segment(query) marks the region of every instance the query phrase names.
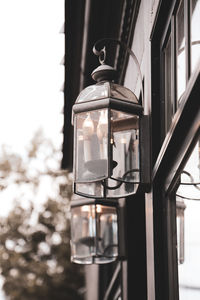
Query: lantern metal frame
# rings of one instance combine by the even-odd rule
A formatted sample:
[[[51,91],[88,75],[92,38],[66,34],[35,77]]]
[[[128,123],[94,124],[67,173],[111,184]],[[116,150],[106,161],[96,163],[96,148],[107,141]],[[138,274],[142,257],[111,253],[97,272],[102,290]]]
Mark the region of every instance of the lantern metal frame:
[[[70,205],[71,211],[73,208],[92,205],[100,205],[104,207],[112,207],[116,209],[117,221],[117,234],[118,242],[115,246],[117,247],[117,255],[112,258],[112,257],[104,255],[91,255],[91,257],[92,261],[88,263],[89,262],[82,262],[81,263],[79,259],[73,259],[71,255],[71,261],[75,263],[82,264],[105,264],[110,263],[117,260],[122,260],[126,259],[127,255],[126,250],[126,241],[125,228],[126,224],[125,221],[126,217],[125,216],[126,212],[125,207],[125,203],[124,199],[120,199],[119,201],[116,201],[116,199],[106,199],[102,200],[98,199],[94,199],[84,198],[79,197],[73,200],[72,200]],[[110,259],[110,261],[108,261],[100,260],[100,258]],[[99,236],[95,236],[96,239]],[[72,238],[71,240],[71,246],[72,244]],[[95,225],[96,223],[97,219],[96,221],[95,219]],[[95,218],[96,220],[96,216],[95,214]]]
[[[94,54],[99,56],[99,60],[102,65],[92,72],[92,76],[96,81],[101,81],[107,78],[111,79],[115,71],[112,67],[105,65],[105,58],[106,56],[105,47],[97,51],[97,45],[106,42],[113,42],[118,44],[124,48],[132,57],[138,69],[139,76],[141,80],[141,95],[142,101],[137,103],[129,101],[112,98],[110,97],[102,99],[97,99],[73,104],[73,116],[80,113],[89,112],[102,109],[108,109],[108,121],[110,118],[111,110],[115,110],[121,112],[138,116],[139,118],[139,166],[139,181],[129,182],[119,178],[118,181],[114,178],[108,177],[118,182],[115,187],[110,187],[106,184],[106,180],[100,180],[103,187],[103,195],[100,196],[96,195],[87,194],[77,191],[76,184],[88,184],[89,180],[76,182],[74,179],[74,193],[87,198],[106,199],[111,199],[116,197],[108,196],[106,191],[110,189],[116,189],[123,183],[134,184],[138,184],[137,191],[142,191],[147,192],[150,188],[150,127],[149,116],[144,114],[143,104],[144,100],[142,80],[142,76],[139,64],[135,55],[132,50],[123,43],[114,39],[103,39],[96,42],[93,48]],[[112,153],[110,143],[107,144],[107,154],[110,158]],[[111,134],[110,121],[109,120],[108,124],[108,140],[111,140]],[[74,157],[76,157],[77,147],[75,142],[74,149]],[[108,174],[111,174],[111,165],[108,163]],[[117,195],[116,198],[124,198],[127,195]],[[89,181],[94,184],[97,180],[93,180]],[[74,170],[76,167],[74,158]],[[129,195],[134,194],[135,191],[128,194]],[[132,168],[129,172],[133,172]]]

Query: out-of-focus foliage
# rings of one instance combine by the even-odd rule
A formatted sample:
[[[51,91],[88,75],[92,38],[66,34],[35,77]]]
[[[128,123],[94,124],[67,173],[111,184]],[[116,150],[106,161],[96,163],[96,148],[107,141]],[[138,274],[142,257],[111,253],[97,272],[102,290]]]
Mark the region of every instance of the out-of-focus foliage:
[[[84,284],[83,279],[83,271],[77,265],[70,263],[69,232],[69,203],[71,196],[71,186],[70,175],[66,172],[59,171],[58,166],[59,156],[51,144],[43,139],[41,134],[37,133],[31,143],[25,158],[19,156],[9,152],[4,149],[0,159],[1,194],[5,197],[10,185],[14,185],[17,190],[15,197],[15,205],[7,217],[1,217],[0,222],[0,272],[4,279],[3,289],[6,295],[12,300],[54,300],[74,300],[83,299],[82,293]],[[39,195],[42,189],[53,189],[52,196],[48,195],[47,200],[40,209],[36,209],[34,203],[34,197]],[[31,198],[28,205],[22,205],[26,197]],[[27,189],[31,193],[26,194]],[[7,201],[1,197],[1,201]],[[52,186],[47,186],[49,182]]]

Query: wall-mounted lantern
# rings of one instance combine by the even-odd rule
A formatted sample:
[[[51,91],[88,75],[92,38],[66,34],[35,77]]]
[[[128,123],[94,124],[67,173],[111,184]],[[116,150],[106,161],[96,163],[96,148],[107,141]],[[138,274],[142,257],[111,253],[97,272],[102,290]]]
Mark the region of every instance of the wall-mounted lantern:
[[[138,187],[145,186],[149,181],[149,134],[148,117],[144,116],[142,103],[138,100],[135,94],[130,90],[113,82],[116,76],[116,70],[105,64],[105,48],[99,51],[95,49],[94,53],[99,55],[101,64],[98,68],[93,71],[92,76],[97,83],[86,88],[79,95],[73,107],[74,137],[74,192],[79,195],[86,197],[102,199],[124,197],[137,192]],[[130,49],[126,47],[126,49],[133,58],[139,67],[136,57]],[[125,45],[116,40],[112,40],[123,46]],[[140,68],[137,74],[141,75]],[[143,90],[142,92],[142,101],[143,99]]]
[[[103,264],[113,262],[120,256],[124,256],[124,245],[125,241],[124,236],[120,235],[120,228],[124,228],[123,219],[123,207],[119,205],[118,201],[106,200],[105,201],[82,198],[73,200],[71,204],[71,261],[80,264]],[[120,247],[120,243],[123,245]]]

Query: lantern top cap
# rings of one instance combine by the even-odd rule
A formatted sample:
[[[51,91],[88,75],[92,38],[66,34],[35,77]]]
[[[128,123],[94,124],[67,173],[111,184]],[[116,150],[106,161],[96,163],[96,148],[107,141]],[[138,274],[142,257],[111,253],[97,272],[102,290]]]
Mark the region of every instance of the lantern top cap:
[[[129,89],[125,87],[109,81],[101,81],[95,85],[91,85],[87,87],[83,90],[81,92],[76,100],[76,104],[86,102],[92,101],[109,98],[113,98],[115,99],[127,101],[138,104],[138,100],[135,94]]]
[[[98,82],[108,80],[106,81],[111,81],[115,79],[116,79],[117,75],[117,70],[110,66],[106,64],[103,64],[99,66],[94,70],[93,71],[91,75],[94,80]]]

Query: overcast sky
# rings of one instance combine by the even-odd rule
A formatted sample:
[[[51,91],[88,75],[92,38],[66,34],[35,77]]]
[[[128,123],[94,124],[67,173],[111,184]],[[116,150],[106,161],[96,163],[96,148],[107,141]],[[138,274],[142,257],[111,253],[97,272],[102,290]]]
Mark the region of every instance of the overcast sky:
[[[60,90],[64,80],[64,66],[60,65],[64,54],[64,34],[59,33],[64,23],[64,0],[0,0],[0,149],[3,144],[10,145],[13,150],[22,154],[22,156],[25,151],[26,146],[34,134],[39,128],[43,129],[45,136],[51,139],[59,149],[62,144],[62,135],[63,117],[62,113],[63,103],[63,94]],[[0,201],[0,207],[1,211],[6,211],[6,206],[10,204],[7,198],[6,201]],[[5,299],[0,289],[0,300]]]
[[[61,132],[62,128],[63,116],[61,112],[63,107],[63,94],[60,90],[64,80],[64,67],[60,63],[64,55],[64,34],[59,33],[64,21],[64,0],[0,0],[0,145],[5,144],[9,144],[17,151],[23,151],[25,145],[31,138],[34,132],[39,128],[43,128],[46,136],[51,137],[55,144],[59,146],[62,142],[62,136]]]

